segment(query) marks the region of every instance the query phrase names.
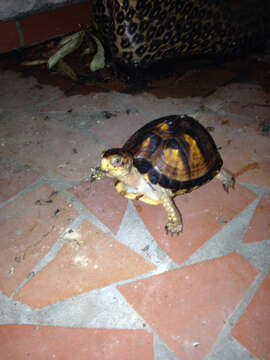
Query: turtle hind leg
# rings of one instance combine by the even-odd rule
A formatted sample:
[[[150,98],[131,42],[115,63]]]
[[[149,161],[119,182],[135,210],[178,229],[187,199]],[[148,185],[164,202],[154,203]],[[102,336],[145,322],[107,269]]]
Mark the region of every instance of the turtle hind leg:
[[[235,185],[235,177],[233,173],[227,169],[226,168],[222,168],[218,174],[217,173],[216,178],[222,182],[223,187],[226,192],[230,192],[229,191],[230,188],[234,189]]]
[[[183,229],[182,217],[180,211],[179,211],[174,203],[173,199],[168,195],[165,195],[162,200],[162,204],[166,211],[168,215],[168,222],[165,228],[167,234],[170,232],[172,235],[175,234],[179,235],[180,231],[181,233]]]

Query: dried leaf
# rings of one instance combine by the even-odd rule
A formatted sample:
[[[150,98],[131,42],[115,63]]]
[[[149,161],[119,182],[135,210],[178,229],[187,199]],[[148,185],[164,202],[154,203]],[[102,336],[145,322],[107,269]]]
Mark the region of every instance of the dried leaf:
[[[82,30],[67,36],[60,40],[59,45],[65,45],[66,43],[75,41],[79,38],[81,37],[82,33],[84,33],[84,31]]]
[[[80,31],[76,33],[63,39],[64,43],[63,47],[62,47],[53,55],[48,59],[48,65],[49,69],[50,69],[58,63],[60,59],[64,58],[67,55],[79,48],[83,40],[84,35],[84,31]]]
[[[90,69],[92,72],[96,71],[105,67],[105,59],[104,50],[103,46],[98,38],[92,34],[90,36],[93,38],[97,46],[97,51],[90,64]]]
[[[54,70],[63,75],[66,77],[67,77],[74,81],[78,81],[78,78],[76,74],[68,64],[66,64],[62,59],[57,62],[58,63],[54,66]]]
[[[31,60],[22,62],[21,65],[26,66],[37,66],[47,63],[47,60],[45,59],[39,59],[37,60]]]
[[[87,50],[89,54],[92,55],[96,54],[97,50],[97,45],[89,30],[85,30],[85,38],[84,38],[87,45],[88,46],[86,50],[85,48],[85,54]]]

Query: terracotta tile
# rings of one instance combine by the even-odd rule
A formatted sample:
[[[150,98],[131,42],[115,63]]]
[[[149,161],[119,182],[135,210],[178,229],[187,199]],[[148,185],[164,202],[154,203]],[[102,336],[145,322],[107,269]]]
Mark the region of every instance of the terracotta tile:
[[[127,83],[125,81],[113,76],[111,73],[112,72],[107,72],[106,68],[100,71],[104,79],[103,81],[98,81],[94,84],[100,88],[105,89],[107,89],[113,91],[120,92],[124,91],[127,87]]]
[[[216,68],[207,69],[203,69],[202,72],[199,68],[194,70],[186,71],[183,75],[170,77],[165,79],[161,81],[159,80],[151,83],[151,87],[153,87],[150,92],[160,98],[164,98],[171,97],[175,98],[196,97],[200,97],[205,96],[212,92],[217,88],[224,85],[230,81],[235,77],[235,73],[227,70]]]
[[[167,216],[165,211],[162,206],[153,206],[136,201],[135,205],[139,214],[148,228],[152,235],[163,249],[175,262],[180,264],[187,260],[194,252],[206,242],[244,209],[256,198],[256,194],[237,184],[235,191],[231,191],[228,195],[222,188],[221,184],[218,180],[214,180],[209,183],[196,190],[191,193],[176,197],[176,203],[182,214],[183,220],[183,233],[178,236],[167,235],[164,228],[167,223]]]
[[[266,240],[270,239],[270,194],[264,194],[263,198],[262,198],[258,204],[254,215],[252,219],[247,232],[244,239],[244,242],[253,242]]]
[[[5,201],[19,192],[36,180],[41,176],[37,173],[29,169],[20,168],[16,168],[5,164],[0,164],[0,201]]]
[[[20,41],[17,30],[15,21],[12,22],[0,23],[0,53],[4,53],[20,47],[21,46]]]
[[[91,8],[90,3],[85,3],[83,4],[79,4],[58,9],[48,12],[39,14],[39,15],[22,18],[20,21],[20,23],[25,44],[28,45],[44,41],[45,40],[74,31],[79,31],[79,24],[84,25],[89,25],[91,17]]]
[[[94,226],[84,222],[74,235],[72,233],[70,238],[58,253],[55,259],[51,262],[25,285],[17,294],[15,298],[20,301],[36,308],[42,307],[83,293],[90,290],[103,287],[116,282],[134,277],[152,270],[156,267],[147,262],[141,257]]]
[[[112,117],[108,119],[98,120],[95,125],[90,129],[99,136],[105,139],[108,144],[113,147],[122,147],[131,135],[141,127],[146,124],[150,120],[145,117],[141,116],[138,112],[130,112],[126,113],[122,113],[118,115]]]
[[[1,244],[0,259],[0,288],[3,293],[9,296],[14,290],[29,274],[33,268],[50,249],[60,235],[64,230],[74,219],[79,214],[58,194],[53,194],[53,189],[47,185],[43,185],[30,193],[17,199],[0,209]],[[54,213],[59,210],[57,215]]]
[[[76,186],[71,190],[87,208],[105,224],[112,232],[116,234],[118,232],[122,219],[127,207],[128,200],[116,192],[112,179],[105,179],[103,180],[95,182],[90,185],[89,181],[88,181]]]
[[[121,107],[118,101],[109,93],[91,92],[90,94],[69,96],[70,97],[64,96],[57,100],[52,102],[42,108],[42,111],[51,112],[63,112],[70,111],[77,112],[75,111],[86,113],[93,112],[117,112],[121,111]]]
[[[232,118],[228,116],[224,116],[204,111],[205,112],[200,112],[195,115],[196,119],[200,121],[205,127],[212,129],[211,133],[218,147],[221,147],[220,152],[224,161],[225,166],[235,173],[237,180],[245,183],[259,185],[259,186],[270,187],[270,176],[266,175],[270,173],[270,159],[268,154],[270,153],[270,144],[268,136],[263,136],[260,130],[260,122],[258,121],[250,122],[250,121],[237,118]]]
[[[251,85],[235,83],[234,84],[230,84],[217,90],[216,92],[205,100],[204,104],[214,110],[221,110],[249,117],[257,118],[261,118],[267,120],[269,119],[270,95],[264,91],[262,87],[257,85]]]
[[[48,85],[42,85],[37,82],[37,80],[32,77],[23,77],[19,74],[14,72],[8,71],[0,71],[0,79],[1,83],[0,92],[0,106],[2,109],[15,110],[21,110],[25,111],[27,107],[31,107],[40,103],[47,102],[62,94],[60,90],[55,87]]]
[[[136,360],[140,358],[147,360],[154,360],[153,345],[153,335],[143,330],[117,330],[58,327],[27,325],[0,325],[0,343],[2,356],[7,360],[16,359],[25,360],[30,358],[38,360],[56,359],[77,360],[89,359],[94,360]]]
[[[244,313],[233,330],[232,335],[255,356],[259,360],[265,360],[270,359],[270,342],[269,338],[270,330],[270,321],[269,323],[270,315],[270,273],[268,273],[259,289],[247,307]]]
[[[197,359],[195,360],[205,359],[222,330],[225,323],[245,294],[257,275],[257,271],[242,257],[236,253],[220,258],[179,269],[124,285],[118,287],[121,292],[130,304],[158,334],[179,359],[184,360]]]
[[[88,175],[91,166],[95,165],[104,147],[93,140],[73,129],[52,121],[41,115],[29,117],[28,113],[20,113],[20,116],[16,113],[2,121],[2,126],[1,139],[5,142],[5,146],[1,148],[2,156],[13,159],[19,162],[51,172],[75,180],[80,179]]]

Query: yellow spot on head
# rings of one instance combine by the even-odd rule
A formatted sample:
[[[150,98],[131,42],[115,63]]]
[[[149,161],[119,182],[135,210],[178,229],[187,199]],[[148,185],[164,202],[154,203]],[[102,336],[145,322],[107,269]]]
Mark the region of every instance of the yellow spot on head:
[[[101,163],[101,168],[102,170],[106,170],[110,167],[110,163],[109,159],[105,158],[102,158]]]

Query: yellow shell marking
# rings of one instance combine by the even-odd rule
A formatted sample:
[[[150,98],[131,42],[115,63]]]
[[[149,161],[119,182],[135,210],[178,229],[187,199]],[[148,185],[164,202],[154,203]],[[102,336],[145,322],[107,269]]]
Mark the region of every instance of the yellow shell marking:
[[[190,148],[190,156],[191,164],[190,162],[192,173],[192,177],[197,177],[198,175],[202,175],[199,173],[202,172],[207,166],[204,160],[204,158],[201,152],[195,139],[194,139],[187,134],[184,134],[184,137],[187,143],[189,144]]]
[[[149,136],[148,138],[147,138],[143,141],[142,145],[143,149],[145,146],[147,148],[149,145],[151,140]]]
[[[169,125],[166,123],[161,123],[156,126],[162,131],[167,131],[169,129]]]
[[[178,172],[185,173],[186,170],[185,165],[179,153],[178,149],[174,149],[169,148],[165,149],[163,154],[165,162],[172,168],[177,168],[178,170]],[[181,179],[184,180],[186,179]]]

